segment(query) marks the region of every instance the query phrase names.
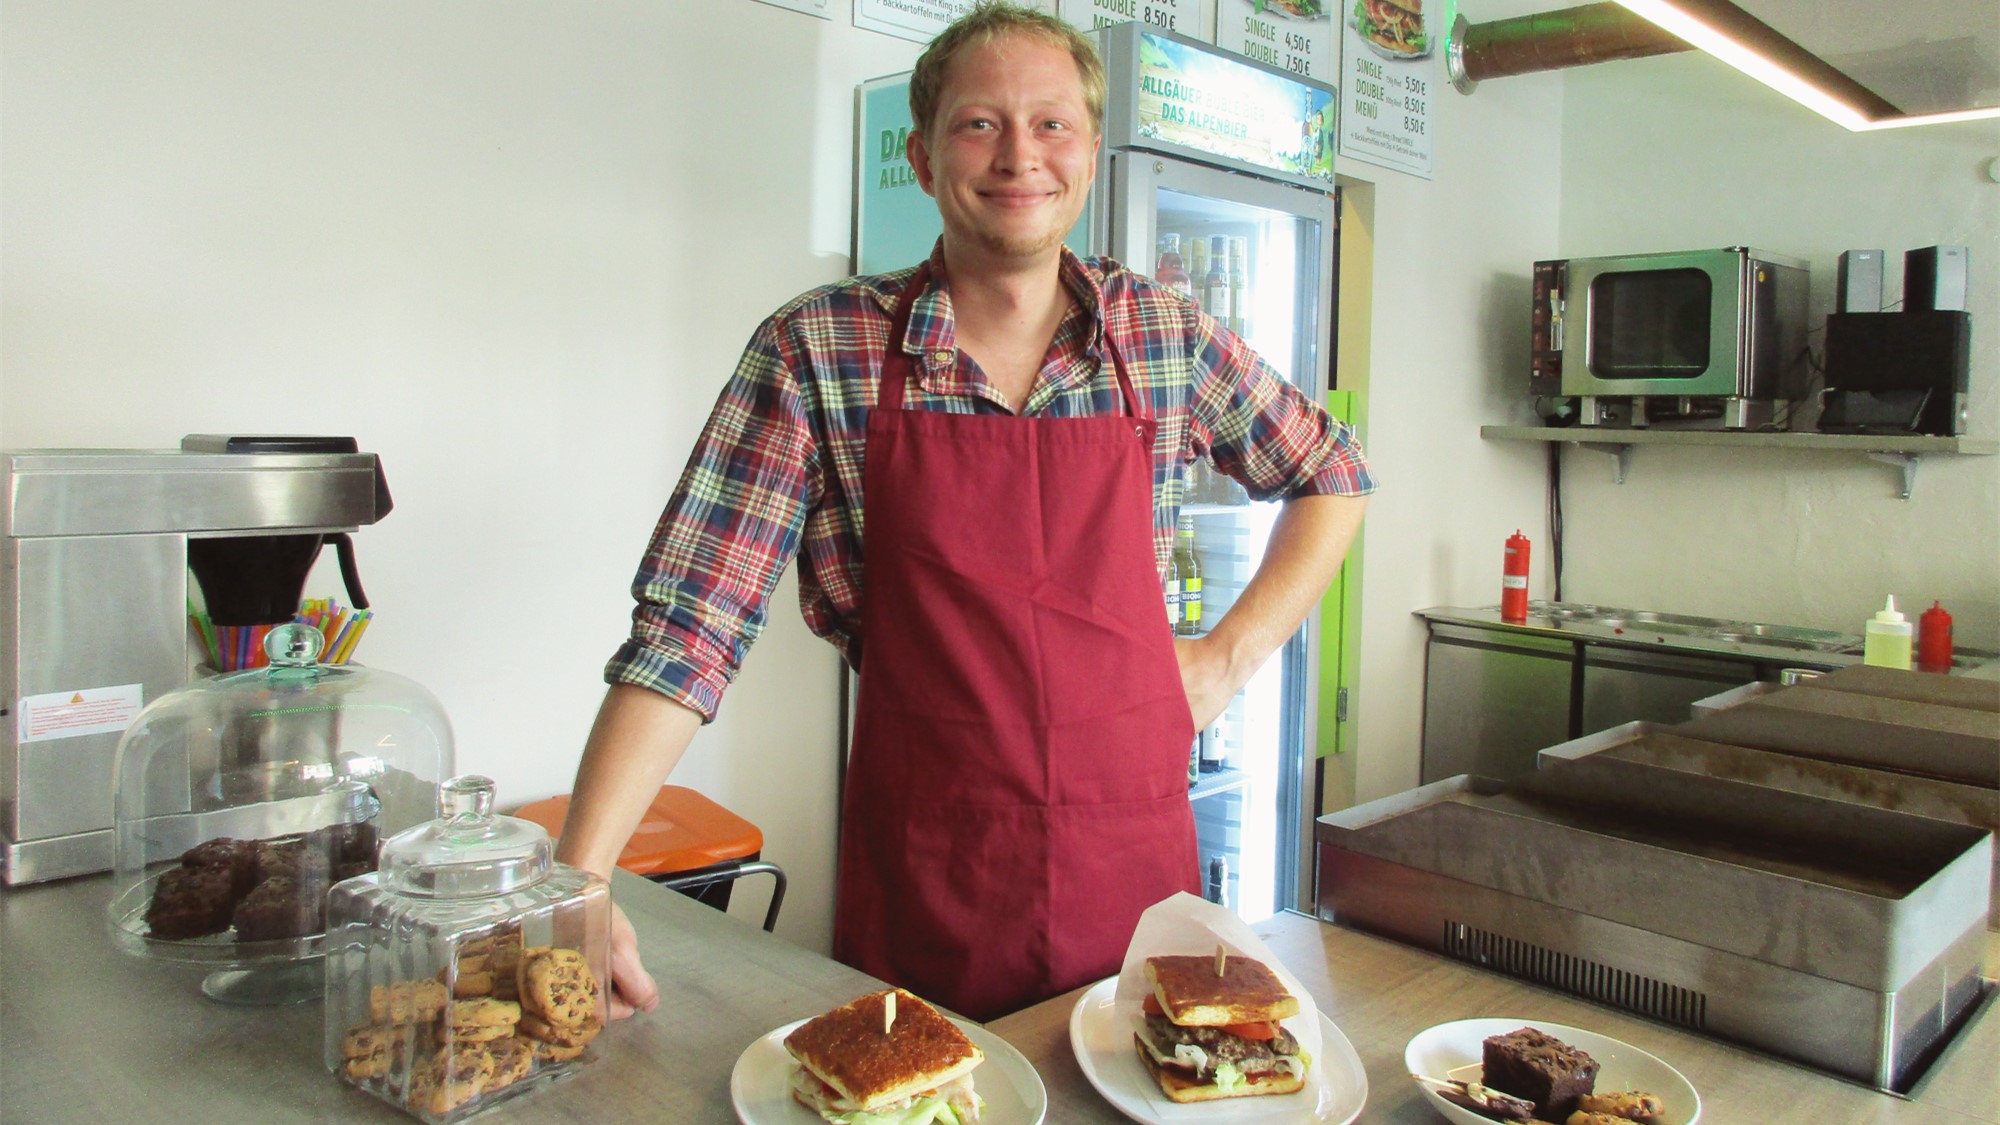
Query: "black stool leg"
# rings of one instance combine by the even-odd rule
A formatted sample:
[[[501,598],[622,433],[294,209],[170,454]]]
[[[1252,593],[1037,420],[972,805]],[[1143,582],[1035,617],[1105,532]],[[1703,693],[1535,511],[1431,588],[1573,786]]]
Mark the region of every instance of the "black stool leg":
[[[687,875],[671,874],[648,876],[649,880],[674,890],[686,892],[720,883],[731,882],[750,874],[771,874],[774,879],[774,889],[763,927],[766,932],[775,932],[775,923],[787,889],[787,879],[781,868],[774,864],[763,862],[751,862],[738,864],[726,870],[701,872]]]

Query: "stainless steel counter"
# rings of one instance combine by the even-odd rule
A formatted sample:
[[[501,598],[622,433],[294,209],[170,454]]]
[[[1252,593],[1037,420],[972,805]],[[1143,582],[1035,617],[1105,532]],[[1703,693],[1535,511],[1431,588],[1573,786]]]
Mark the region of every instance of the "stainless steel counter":
[[[1427,783],[1466,773],[1503,779],[1531,772],[1539,749],[1634,720],[1671,724],[1687,720],[1693,703],[1746,683],[1779,680],[1787,668],[1826,673],[1861,663],[1861,636],[1799,627],[1571,603],[1533,602],[1524,622],[1503,621],[1497,607],[1439,607],[1416,611],[1429,623],[1421,780]],[[1959,673],[1993,667],[1993,653],[1964,650],[1956,655]]]
[[[1862,636],[1845,632],[1570,602],[1532,602],[1526,619],[1520,623],[1501,620],[1498,606],[1425,608],[1415,614],[1431,621],[1539,638],[1720,657],[1750,662],[1829,670],[1862,663]],[[1964,673],[1994,662],[2000,654],[1963,648],[1954,654],[1954,673]]]
[[[1740,1048],[1609,1009],[1383,939],[1287,913],[1252,927],[1276,956],[1295,972],[1323,1011],[1355,1046],[1370,1084],[1360,1125],[1442,1125],[1443,1119],[1421,1098],[1404,1065],[1404,1048],[1414,1035],[1432,1025],[1463,1018],[1502,1017],[1588,1028],[1651,1052],[1682,1071],[1702,1098],[1701,1122],[1719,1125],[1993,1125],[2000,1122],[2000,1005],[1989,1002],[1905,1100]],[[1052,1124],[1111,1125],[1128,1120],[1093,1091],[1069,1047],[1067,1024],[1082,989],[989,1024],[1035,1062],[1049,1092]],[[2000,935],[1988,935],[1988,964],[2000,956]]]
[[[229,1008],[200,994],[201,971],[128,956],[114,948],[103,926],[109,876],[91,876],[0,892],[0,1119],[8,1122],[198,1122],[209,1125],[303,1122],[410,1122],[414,1120],[332,1077],[321,1063],[323,1004],[312,1002],[280,1008]],[[874,979],[622,871],[614,881],[614,895],[638,929],[643,956],[663,988],[657,1011],[615,1025],[600,1038],[601,1058],[579,1075],[479,1116],[480,1122],[733,1122],[728,1087],[731,1069],[744,1048],[775,1027],[818,1013],[881,985]]]
[[[118,953],[103,932],[102,906],[109,879],[96,876],[0,892],[0,1120],[11,1122],[186,1121],[205,1125],[412,1120],[332,1078],[321,1066],[321,1004],[257,1010],[219,1006],[198,993],[200,974]],[[1595,1028],[1667,1057],[1686,1072],[1705,1098],[1703,1119],[1721,1123],[1804,1120],[1836,1125],[2000,1123],[2000,1019],[1989,1006],[1907,1101],[1566,997],[1434,955],[1292,914],[1256,926],[1354,1043],[1369,1071],[1371,1090],[1362,1125],[1417,1125],[1437,1121],[1402,1073],[1402,1047],[1418,1029],[1455,1018],[1504,1014]],[[603,1060],[570,1080],[479,1117],[479,1122],[726,1123],[735,1120],[727,1093],[730,1070],[745,1047],[771,1029],[879,986],[873,979],[630,875],[619,875],[613,893],[634,920],[648,965],[663,985],[660,1009],[606,1031]],[[1050,1124],[1124,1120],[1085,1083],[1064,1032],[1074,993],[995,1022],[993,1029],[1024,1052],[1050,1089]]]

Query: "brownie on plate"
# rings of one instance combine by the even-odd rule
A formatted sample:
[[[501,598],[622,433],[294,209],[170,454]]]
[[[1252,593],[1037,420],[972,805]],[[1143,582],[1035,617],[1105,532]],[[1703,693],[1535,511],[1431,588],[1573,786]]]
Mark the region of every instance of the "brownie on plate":
[[[1538,1118],[1551,1121],[1564,1121],[1575,1110],[1578,1098],[1593,1091],[1599,1064],[1584,1052],[1530,1026],[1483,1040],[1483,1085],[1535,1102]]]

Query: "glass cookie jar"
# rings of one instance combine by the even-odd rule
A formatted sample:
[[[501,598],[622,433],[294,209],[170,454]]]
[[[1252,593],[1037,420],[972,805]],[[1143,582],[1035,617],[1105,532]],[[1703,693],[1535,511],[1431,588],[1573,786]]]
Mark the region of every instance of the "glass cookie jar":
[[[320,950],[326,892],[335,882],[374,868],[379,838],[428,820],[435,812],[439,782],[453,771],[454,748],[449,721],[435,696],[409,678],[381,670],[317,663],[325,639],[316,627],[293,623],[272,629],[264,645],[270,665],[200,680],[158,697],[139,714],[119,742],[115,771],[112,898],[107,911],[113,943],[134,955],[207,968],[203,992],[225,1002],[273,1005],[321,996]]]
[[[553,842],[539,824],[493,813],[494,785],[488,778],[468,775],[447,781],[440,789],[437,820],[410,829],[382,844],[379,870],[335,885],[329,896],[325,970],[325,1063],[336,1076],[430,1123],[455,1121],[570,1073],[589,1060],[606,1017],[611,915],[610,886],[602,879],[553,859]]]

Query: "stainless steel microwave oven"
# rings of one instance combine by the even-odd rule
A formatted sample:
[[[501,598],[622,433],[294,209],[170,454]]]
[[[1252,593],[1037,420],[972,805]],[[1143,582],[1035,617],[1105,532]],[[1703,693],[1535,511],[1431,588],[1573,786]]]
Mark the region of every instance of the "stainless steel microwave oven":
[[[1540,397],[1574,399],[1578,421],[1586,425],[1672,423],[1747,429],[1772,423],[1776,403],[1806,398],[1808,268],[1804,262],[1742,247],[1545,261],[1535,263],[1531,336],[1531,392]]]

